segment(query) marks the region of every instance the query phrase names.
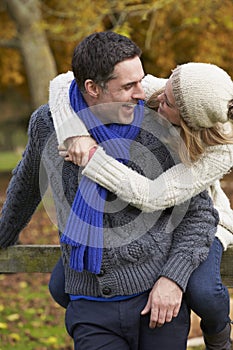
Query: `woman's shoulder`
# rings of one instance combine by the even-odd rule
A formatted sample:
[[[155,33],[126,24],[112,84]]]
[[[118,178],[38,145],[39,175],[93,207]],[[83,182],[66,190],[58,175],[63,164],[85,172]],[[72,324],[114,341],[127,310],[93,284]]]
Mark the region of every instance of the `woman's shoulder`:
[[[195,168],[200,170],[202,174],[206,174],[209,178],[213,177],[216,180],[220,178],[225,174],[229,172],[233,166],[233,144],[224,144],[220,145],[210,146],[206,148],[205,152],[199,160],[193,164],[193,169]]]
[[[217,157],[219,161],[226,159],[232,159],[233,161],[233,144],[221,144],[207,147],[205,152],[204,155],[205,156],[207,155],[213,157]]]

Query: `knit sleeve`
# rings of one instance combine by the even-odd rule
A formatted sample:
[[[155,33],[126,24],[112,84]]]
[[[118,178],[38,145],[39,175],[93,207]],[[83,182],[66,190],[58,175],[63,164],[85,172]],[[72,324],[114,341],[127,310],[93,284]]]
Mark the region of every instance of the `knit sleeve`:
[[[152,94],[157,91],[164,87],[165,87],[166,83],[168,79],[163,78],[159,78],[154,76],[150,74],[147,74],[142,81],[142,85],[145,93],[145,100],[147,101]]]
[[[50,82],[49,99],[49,104],[52,115],[54,125],[59,145],[62,145],[67,138],[75,136],[80,136],[89,135],[89,134],[84,124],[72,108],[70,104],[69,97],[69,88],[71,83],[74,78],[73,73],[69,71],[69,72],[59,75]]]
[[[30,122],[28,135],[29,137],[27,145],[21,160],[13,171],[12,177],[7,190],[6,200],[3,206],[0,219],[0,247],[6,247],[15,243],[18,239],[20,231],[26,226],[39,203],[41,199],[41,191],[43,192],[47,185],[47,178],[44,176],[43,190],[39,183],[43,172],[41,164],[40,141],[38,138],[38,131],[43,132],[40,125],[38,125],[39,115],[40,114],[48,113],[48,108],[43,107],[32,115]]]
[[[167,261],[163,267],[160,276],[164,276],[174,281],[185,291],[191,274],[207,257],[216,232],[219,219],[216,208],[215,210],[212,202],[206,190],[198,195],[192,198],[189,204],[185,203],[178,207],[174,207],[170,223],[170,231],[174,227],[172,244]],[[178,224],[176,228],[176,223]]]
[[[211,198],[213,199],[214,205],[217,210],[218,210],[219,216],[219,224],[216,235],[218,237],[222,244],[225,250],[226,250],[229,244],[233,244],[233,210],[231,209],[230,202],[228,198],[222,189],[219,181],[217,181],[211,185],[209,190]]]
[[[181,163],[174,166],[153,180],[148,179],[110,157],[99,147],[83,171],[83,174],[115,194],[123,200],[146,212],[150,212],[167,208],[182,203],[206,189],[215,181],[219,179],[230,170],[233,164],[233,145],[219,145],[217,146],[209,147],[204,156],[191,166],[187,166]]]

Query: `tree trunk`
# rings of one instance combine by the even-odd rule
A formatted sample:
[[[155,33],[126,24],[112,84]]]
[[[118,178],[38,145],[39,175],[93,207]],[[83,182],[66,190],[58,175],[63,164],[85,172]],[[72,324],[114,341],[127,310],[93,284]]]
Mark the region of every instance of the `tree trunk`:
[[[41,28],[41,17],[40,4],[38,0],[6,0],[7,8],[10,15],[14,21],[18,31],[18,40],[19,38],[21,52],[25,67],[30,93],[31,94],[32,108],[36,108],[42,104],[47,103],[48,99],[48,91],[49,81],[56,76],[57,72],[54,58],[52,53],[45,33]]]

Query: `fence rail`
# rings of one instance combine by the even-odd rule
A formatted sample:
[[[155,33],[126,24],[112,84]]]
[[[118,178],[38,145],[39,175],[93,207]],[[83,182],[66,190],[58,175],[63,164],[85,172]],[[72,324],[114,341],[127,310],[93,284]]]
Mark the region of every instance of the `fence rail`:
[[[19,273],[24,272],[31,273],[38,272],[47,273],[51,272],[56,263],[60,256],[60,249],[59,245],[17,245],[6,248],[8,249],[0,249],[0,273]],[[221,265],[221,272],[222,278],[226,286],[233,289],[233,245],[224,252]]]
[[[59,245],[14,245],[16,246],[11,246],[6,249],[0,249],[0,273],[11,273],[28,272],[26,273],[41,272],[46,273],[51,272],[53,268],[58,260],[60,256],[60,249]]]
[[[230,246],[223,254],[223,256],[221,266],[221,274],[224,284],[229,288],[233,288],[233,246]]]

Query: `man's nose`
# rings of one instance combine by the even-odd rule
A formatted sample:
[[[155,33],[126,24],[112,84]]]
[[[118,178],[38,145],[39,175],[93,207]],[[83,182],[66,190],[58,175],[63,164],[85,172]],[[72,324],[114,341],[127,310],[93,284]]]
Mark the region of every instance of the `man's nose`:
[[[144,100],[145,98],[145,93],[144,91],[141,83],[139,83],[135,86],[132,96],[133,99],[137,99],[140,100],[138,99]]]

